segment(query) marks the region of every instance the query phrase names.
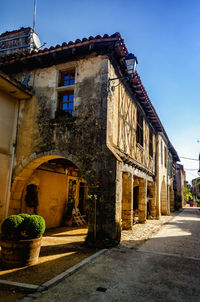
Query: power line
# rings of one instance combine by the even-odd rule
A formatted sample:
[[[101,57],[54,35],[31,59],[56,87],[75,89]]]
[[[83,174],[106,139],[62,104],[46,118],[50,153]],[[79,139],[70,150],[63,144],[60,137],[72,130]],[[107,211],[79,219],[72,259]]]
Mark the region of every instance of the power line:
[[[179,157],[184,159],[191,160],[199,161],[199,159],[190,158],[184,157],[179,156]]]
[[[194,175],[194,174],[190,172],[186,172],[188,173],[194,177],[195,177],[196,179],[197,175]]]

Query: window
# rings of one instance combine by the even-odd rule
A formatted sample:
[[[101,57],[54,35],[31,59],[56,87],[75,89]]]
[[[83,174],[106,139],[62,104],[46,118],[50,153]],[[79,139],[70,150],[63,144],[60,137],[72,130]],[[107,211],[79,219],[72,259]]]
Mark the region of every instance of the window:
[[[163,164],[163,144],[161,140],[161,164]]]
[[[60,109],[65,110],[63,111],[67,112],[72,115],[72,113],[74,106],[74,93],[72,92],[68,92],[60,94]]]
[[[69,71],[65,72],[62,72],[61,75],[61,81],[60,86],[65,86],[74,85],[75,83],[75,72],[73,71]]]
[[[152,158],[153,156],[153,136],[151,131],[149,128],[149,154]]]
[[[167,167],[167,149],[168,148],[164,147],[164,151],[165,161],[165,167]]]
[[[138,109],[137,111],[137,126],[136,137],[137,143],[139,143],[142,147],[143,145],[143,117],[140,111]]]
[[[60,81],[58,90],[59,98],[59,109],[60,109],[66,112],[71,115],[73,115],[72,114],[74,107],[74,94],[75,76],[75,72],[74,70],[70,70],[70,71],[61,72],[60,77]]]

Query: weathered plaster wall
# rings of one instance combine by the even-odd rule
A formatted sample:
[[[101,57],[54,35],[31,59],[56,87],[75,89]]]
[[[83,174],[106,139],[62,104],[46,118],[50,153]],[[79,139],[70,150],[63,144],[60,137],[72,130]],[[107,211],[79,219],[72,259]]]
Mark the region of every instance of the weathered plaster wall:
[[[12,151],[13,145],[15,142],[16,125],[17,107],[17,100],[11,97],[5,93],[0,91],[0,139],[1,137],[0,144],[0,200],[0,223],[5,216],[6,196],[7,198],[8,183],[10,170]]]
[[[76,158],[76,163],[83,174],[89,185],[97,180],[100,180],[101,186],[99,193],[99,201],[97,209],[97,236],[105,236],[115,239],[118,235],[116,200],[116,159],[106,145],[107,95],[108,61],[106,57],[92,55],[88,58],[51,67],[31,71],[29,85],[33,86],[35,92],[35,96],[29,104],[23,103],[20,108],[20,118],[18,136],[18,143],[16,159],[15,177],[21,166],[25,167],[27,160],[34,154],[42,154],[42,156],[53,150],[58,150],[58,154],[70,154],[71,158]],[[75,68],[76,74],[74,110],[73,117],[61,116],[55,114],[58,104],[58,84],[59,72],[65,70]],[[94,221],[92,217],[89,224],[89,234],[93,237]],[[16,74],[17,79],[22,81],[27,73]],[[17,202],[20,203],[20,200],[15,199],[15,208]]]
[[[159,218],[161,214],[165,214],[163,215],[169,214],[170,204],[169,192],[166,190],[168,190],[169,182],[167,171],[167,163],[165,167],[165,155],[164,153],[165,147],[167,148],[166,142],[161,134],[157,134],[156,138],[157,150],[157,159],[156,163],[157,169],[156,179],[157,187],[157,218]]]
[[[35,184],[38,188],[38,199],[37,214],[42,216],[45,220],[47,228],[57,227],[61,225],[61,222],[63,215],[66,199],[67,186],[66,175],[59,173],[61,174],[55,173],[60,171],[56,168],[54,172],[40,170],[36,169],[32,175],[27,184]],[[23,202],[21,211],[26,212],[32,214],[34,213],[33,209],[28,207],[25,202],[25,198],[26,190],[24,194]]]

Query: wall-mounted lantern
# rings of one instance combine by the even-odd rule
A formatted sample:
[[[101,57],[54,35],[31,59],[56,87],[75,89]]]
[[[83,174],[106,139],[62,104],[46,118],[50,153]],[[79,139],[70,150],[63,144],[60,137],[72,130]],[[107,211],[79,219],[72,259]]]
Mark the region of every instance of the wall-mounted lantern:
[[[136,56],[131,53],[129,54],[125,57],[124,61],[126,68],[126,70],[128,74],[127,76],[112,78],[108,80],[110,81],[118,79],[133,78],[136,70],[136,67],[138,63]]]

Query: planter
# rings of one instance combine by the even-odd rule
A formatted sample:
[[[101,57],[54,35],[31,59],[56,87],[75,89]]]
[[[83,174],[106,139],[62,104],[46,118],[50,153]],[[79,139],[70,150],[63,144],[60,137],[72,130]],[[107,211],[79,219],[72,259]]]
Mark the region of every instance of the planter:
[[[194,203],[193,205],[193,202],[190,202],[190,207],[193,207]]]
[[[1,240],[1,254],[2,264],[6,267],[10,268],[26,266],[36,264],[38,261],[38,259],[40,251],[42,239],[42,237],[39,238],[26,240],[13,241],[9,240]]]

